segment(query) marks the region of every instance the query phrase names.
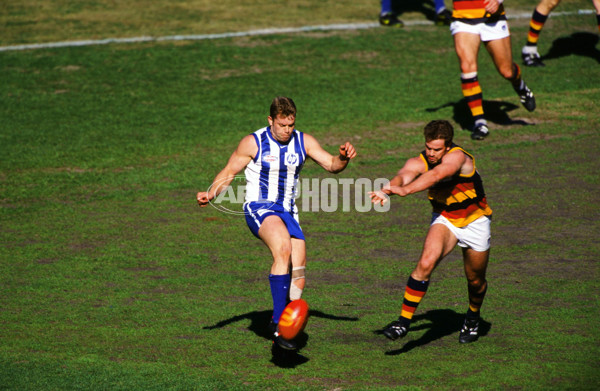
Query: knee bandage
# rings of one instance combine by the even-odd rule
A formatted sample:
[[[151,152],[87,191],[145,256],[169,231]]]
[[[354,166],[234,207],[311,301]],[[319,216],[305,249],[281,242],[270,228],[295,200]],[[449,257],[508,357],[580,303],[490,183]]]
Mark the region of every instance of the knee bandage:
[[[292,270],[290,290],[290,300],[296,300],[301,298],[303,290],[296,286],[295,281],[301,279],[305,279],[305,266],[301,266],[299,267],[294,267]]]

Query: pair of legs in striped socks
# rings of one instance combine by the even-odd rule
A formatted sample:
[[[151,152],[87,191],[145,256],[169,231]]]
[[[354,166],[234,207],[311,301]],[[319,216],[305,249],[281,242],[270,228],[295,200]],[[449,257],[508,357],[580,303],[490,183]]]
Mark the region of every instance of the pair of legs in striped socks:
[[[412,318],[419,304],[427,292],[431,275],[435,268],[443,258],[453,250],[457,243],[456,237],[444,226],[440,224],[434,224],[430,228],[426,238],[424,248],[416,267],[411,274],[406,285],[400,317],[385,327],[382,333],[391,340],[404,337],[408,332]],[[487,289],[486,271],[489,258],[489,249],[485,251],[476,251],[468,247],[462,249],[465,275],[467,280],[467,287],[469,304],[464,323],[459,336],[459,342],[468,343],[477,340],[480,315],[480,309],[484,300]]]

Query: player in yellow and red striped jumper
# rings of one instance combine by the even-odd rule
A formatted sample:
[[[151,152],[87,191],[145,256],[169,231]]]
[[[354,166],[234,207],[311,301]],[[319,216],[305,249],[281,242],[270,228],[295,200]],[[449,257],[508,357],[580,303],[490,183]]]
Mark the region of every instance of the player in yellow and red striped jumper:
[[[413,315],[427,290],[432,272],[442,259],[452,251],[457,244],[462,248],[465,274],[467,279],[469,304],[464,323],[459,336],[459,342],[468,343],[477,340],[480,317],[480,311],[487,289],[486,271],[489,258],[491,231],[491,219],[492,211],[488,204],[480,175],[476,169],[474,156],[453,143],[453,127],[447,120],[435,120],[424,127],[425,149],[419,156],[409,159],[395,177],[382,190],[368,193],[374,203],[384,203],[388,201],[388,195],[404,196],[426,190],[433,209],[432,220],[425,241],[421,256],[406,285],[400,317],[384,328],[383,334],[392,340],[403,337],[408,333]]]
[[[521,103],[529,111],[535,110],[536,105],[534,95],[523,80],[519,66],[513,61],[510,34],[502,0],[453,0],[453,22],[449,25],[454,39],[455,49],[460,63],[462,92],[467,101],[472,114],[474,123],[471,137],[476,140],[480,140],[486,137],[489,133],[486,120],[484,115],[482,93],[478,78],[478,66],[477,59],[480,46],[482,42],[489,53],[500,75],[510,82],[520,98]]]

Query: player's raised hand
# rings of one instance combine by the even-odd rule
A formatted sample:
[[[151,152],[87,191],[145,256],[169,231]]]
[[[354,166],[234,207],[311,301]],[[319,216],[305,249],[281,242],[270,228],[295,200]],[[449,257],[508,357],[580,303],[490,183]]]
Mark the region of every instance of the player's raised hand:
[[[346,142],[345,144],[340,145],[339,150],[339,155],[346,159],[344,160],[349,160],[354,158],[358,155],[354,147],[350,142]]]

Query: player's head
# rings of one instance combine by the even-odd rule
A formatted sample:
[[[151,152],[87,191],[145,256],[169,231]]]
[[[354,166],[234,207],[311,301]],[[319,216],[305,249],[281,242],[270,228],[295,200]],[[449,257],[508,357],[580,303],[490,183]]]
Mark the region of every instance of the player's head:
[[[425,126],[424,131],[425,141],[428,142],[439,139],[444,140],[444,145],[449,148],[452,143],[454,133],[452,125],[448,121],[444,120],[435,120],[430,122]]]
[[[279,115],[287,118],[291,116],[296,117],[296,106],[294,102],[291,98],[285,97],[279,97],[273,98],[270,108],[270,117],[274,119]]]
[[[268,119],[272,136],[278,141],[284,143],[288,142],[295,127],[296,107],[292,99],[285,97],[276,97],[273,101],[270,108],[270,115]]]

